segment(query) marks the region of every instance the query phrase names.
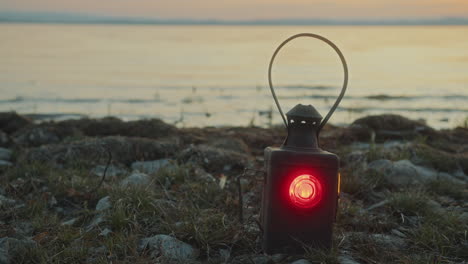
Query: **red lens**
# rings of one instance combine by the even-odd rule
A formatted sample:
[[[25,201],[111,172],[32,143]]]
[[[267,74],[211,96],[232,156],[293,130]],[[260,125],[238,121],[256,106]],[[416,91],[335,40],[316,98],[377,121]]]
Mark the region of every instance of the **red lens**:
[[[289,191],[290,198],[294,205],[303,208],[310,208],[316,205],[320,201],[322,194],[322,189],[320,184],[317,178],[311,175],[304,174],[299,176],[294,179],[290,186]]]

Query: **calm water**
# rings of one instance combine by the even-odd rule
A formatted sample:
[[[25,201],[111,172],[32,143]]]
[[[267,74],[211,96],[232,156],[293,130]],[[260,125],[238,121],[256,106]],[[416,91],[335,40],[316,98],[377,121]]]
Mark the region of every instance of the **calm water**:
[[[461,123],[468,115],[468,26],[439,27],[366,27],[224,26],[66,25],[0,24],[0,111],[14,110],[21,113],[46,114],[80,114],[95,117],[115,115],[125,119],[156,117],[185,126],[269,124],[268,112],[273,108],[273,123],[280,123],[281,119],[276,111],[267,86],[267,68],[270,57],[277,45],[290,35],[302,32],[314,32],[328,37],[340,47],[347,58],[350,70],[349,90],[340,107],[330,122],[337,124],[346,124],[359,117],[370,114],[395,113],[418,119],[425,119],[431,125],[438,128],[451,127]],[[313,104],[324,116],[341,88],[343,72],[338,58],[327,45],[311,39],[298,40],[285,48],[277,59],[274,69],[274,78],[283,107],[286,111],[297,103]],[[70,116],[52,116],[59,119]]]

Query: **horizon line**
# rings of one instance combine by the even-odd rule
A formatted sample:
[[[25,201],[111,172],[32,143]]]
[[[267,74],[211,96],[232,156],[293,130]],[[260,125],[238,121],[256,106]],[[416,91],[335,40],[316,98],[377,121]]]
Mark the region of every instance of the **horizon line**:
[[[221,20],[223,19],[184,19],[178,18],[164,19],[145,17],[119,16],[99,15],[95,14],[83,13],[51,12],[28,12],[6,11],[0,11],[0,23],[27,23],[50,24],[114,24],[169,25],[268,25],[295,25],[299,26],[303,25],[344,26],[348,25],[352,26],[355,25],[370,26],[374,25],[381,26],[402,26],[409,25],[407,26],[456,25],[468,25],[468,17],[449,17],[427,18],[401,18],[379,19],[337,19],[315,18],[293,18],[271,19]]]

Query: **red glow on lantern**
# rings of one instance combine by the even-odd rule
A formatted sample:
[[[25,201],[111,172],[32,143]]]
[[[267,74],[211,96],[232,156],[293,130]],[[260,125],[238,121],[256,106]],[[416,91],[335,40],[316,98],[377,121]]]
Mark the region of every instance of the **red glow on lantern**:
[[[295,178],[292,182],[289,188],[289,194],[290,198],[294,205],[303,208],[310,208],[316,205],[320,201],[322,194],[322,190],[321,185],[317,178],[311,175],[304,174]]]

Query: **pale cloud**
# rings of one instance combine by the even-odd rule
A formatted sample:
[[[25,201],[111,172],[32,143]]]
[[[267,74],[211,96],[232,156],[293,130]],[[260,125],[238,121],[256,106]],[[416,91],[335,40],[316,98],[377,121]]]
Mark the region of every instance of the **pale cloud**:
[[[327,0],[199,0],[0,0],[0,10],[49,11],[79,12],[116,15],[139,16],[170,18],[213,19],[225,19],[229,20],[246,19],[302,18],[359,18],[363,19],[370,18],[409,18],[413,17],[420,18],[433,17],[468,16],[468,0]]]

